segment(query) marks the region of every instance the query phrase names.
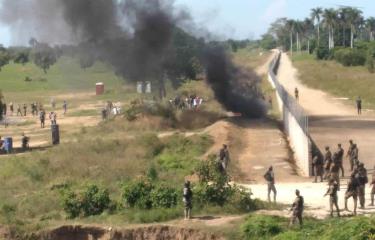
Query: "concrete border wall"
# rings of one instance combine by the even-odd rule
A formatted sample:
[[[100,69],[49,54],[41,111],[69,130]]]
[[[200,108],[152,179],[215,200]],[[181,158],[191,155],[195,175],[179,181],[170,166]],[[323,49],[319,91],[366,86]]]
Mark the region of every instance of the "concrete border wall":
[[[296,163],[304,176],[311,176],[312,174],[311,143],[308,131],[308,118],[303,109],[289,93],[285,89],[279,82],[276,75],[277,73],[281,57],[281,52],[278,53],[269,66],[268,75],[268,79],[273,88],[276,90],[276,94],[278,105],[282,118],[284,131],[288,138],[290,146],[293,150]]]

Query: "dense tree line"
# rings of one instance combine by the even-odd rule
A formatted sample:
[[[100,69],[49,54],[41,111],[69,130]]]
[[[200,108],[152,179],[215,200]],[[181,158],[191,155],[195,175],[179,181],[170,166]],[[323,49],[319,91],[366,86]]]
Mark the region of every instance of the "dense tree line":
[[[343,7],[336,9],[330,8],[325,10],[319,7],[311,10],[311,15],[303,20],[298,20],[283,18],[278,19],[272,24],[267,33],[263,36],[262,40],[270,41],[270,39],[277,45],[282,47],[287,50],[294,51],[309,50],[311,51],[315,48],[322,45],[332,49],[338,46],[354,48],[355,46],[355,42],[362,41],[374,41],[375,25],[375,18],[371,17],[366,19],[363,15],[361,10],[351,7]]]
[[[262,36],[261,45],[263,48],[270,49],[280,46],[285,50],[292,52],[290,53],[305,51],[309,53],[315,53],[318,59],[334,59],[346,66],[363,65],[366,63],[370,71],[373,71],[373,60],[375,56],[375,17],[365,18],[361,10],[351,7],[342,7],[335,9],[331,8],[325,9],[318,7],[311,10],[311,14],[303,20],[297,20],[285,18],[281,18],[272,23],[267,33]]]

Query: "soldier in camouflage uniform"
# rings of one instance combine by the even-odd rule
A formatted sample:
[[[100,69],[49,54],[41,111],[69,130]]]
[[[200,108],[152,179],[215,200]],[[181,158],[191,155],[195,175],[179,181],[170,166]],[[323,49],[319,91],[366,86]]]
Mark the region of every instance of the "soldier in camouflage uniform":
[[[354,206],[354,215],[356,215],[357,204],[358,200],[358,189],[359,185],[354,173],[352,173],[349,181],[347,186],[347,190],[345,194],[345,210],[348,211],[349,211],[347,204],[348,199],[351,197],[353,198]]]
[[[303,218],[302,218],[304,207],[304,200],[302,196],[300,195],[300,191],[298,190],[295,191],[296,197],[296,198],[293,203],[291,208],[292,214],[293,212],[290,222],[290,226],[294,225],[297,218],[301,227],[303,224]]]
[[[271,190],[274,194],[274,199],[273,197],[274,202],[276,202],[276,198],[277,192],[275,186],[275,178],[273,170],[273,169],[272,165],[264,175],[265,180],[267,181],[268,191],[268,201],[271,202],[271,196],[270,198],[271,192]]]
[[[324,158],[324,171],[325,171],[324,175],[324,179],[327,179],[328,175],[329,177],[330,170],[332,163],[332,154],[329,147],[327,145],[325,148],[326,152]]]
[[[360,203],[360,208],[363,209],[365,208],[365,186],[368,182],[367,171],[363,163],[359,163],[358,167],[356,171],[356,177],[358,181],[359,185],[358,190],[358,195]]]
[[[342,177],[344,177],[344,169],[343,164],[344,150],[341,145],[342,144],[338,144],[338,148],[336,152],[337,156],[337,158],[333,160],[336,162],[334,163],[338,165],[341,170],[342,174]]]
[[[330,214],[332,218],[333,216],[333,207],[335,207],[338,215],[340,218],[340,213],[338,205],[338,197],[337,193],[339,188],[337,183],[334,179],[330,179],[329,183],[329,187],[327,191],[324,196],[325,196],[329,195],[330,197],[329,204],[330,202]]]

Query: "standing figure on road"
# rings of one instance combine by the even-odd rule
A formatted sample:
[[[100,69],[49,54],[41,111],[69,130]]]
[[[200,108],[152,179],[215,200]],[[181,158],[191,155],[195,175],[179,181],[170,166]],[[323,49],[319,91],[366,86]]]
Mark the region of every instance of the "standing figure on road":
[[[185,209],[184,212],[185,220],[187,220],[191,218],[192,202],[192,191],[190,187],[190,181],[186,181],[184,185],[183,192],[183,200]]]
[[[271,190],[273,193],[273,200],[276,204],[276,198],[277,192],[275,186],[275,178],[272,165],[270,166],[268,170],[264,175],[265,180],[267,181],[268,191],[268,201],[271,202],[271,198],[270,196],[271,194]]]
[[[360,203],[360,209],[364,209],[365,207],[365,186],[368,182],[367,171],[363,163],[360,163],[356,171],[356,177],[359,184],[358,190],[358,194]]]
[[[314,174],[315,178],[314,183],[317,183],[317,179],[319,175],[320,177],[320,182],[323,182],[323,160],[320,154],[316,154],[313,158],[312,162],[314,171]]]
[[[342,174],[342,177],[344,177],[344,172],[343,161],[344,153],[344,149],[343,149],[341,144],[338,144],[338,148],[336,152],[337,154],[337,158],[333,160],[336,162],[334,163],[338,165],[341,170]]]
[[[17,107],[17,116],[20,116],[18,115],[23,116],[22,113],[20,104],[18,104]]]
[[[324,158],[324,168],[325,172],[324,175],[324,179],[328,179],[327,178],[329,175],[332,163],[332,154],[330,150],[329,146],[326,146],[325,148],[326,152]]]
[[[337,193],[338,189],[338,185],[334,179],[330,179],[329,182],[329,187],[327,191],[324,196],[325,196],[329,195],[330,197],[329,204],[330,202],[330,216],[333,217],[333,207],[335,207],[338,215],[338,217],[340,217],[340,213],[338,205],[338,197]]]
[[[41,110],[39,113],[40,124],[41,128],[44,128],[45,126],[45,116],[46,114],[44,110]]]
[[[298,189],[295,191],[296,197],[292,205],[291,210],[293,214],[292,215],[289,226],[290,226],[294,225],[297,218],[301,227],[303,224],[303,218],[302,218],[304,207],[304,200],[302,196],[301,197],[300,192]]]
[[[14,107],[12,102],[10,102],[9,107],[12,117],[14,112]]]
[[[65,99],[63,102],[63,115],[65,115],[67,111],[67,103]]]
[[[339,179],[340,166],[336,159],[338,158],[337,153],[334,153],[333,158],[333,164],[331,164],[330,174],[329,175],[329,179],[334,179],[338,185],[339,190],[340,188],[340,177]]]
[[[357,206],[358,198],[358,189],[359,185],[354,173],[352,173],[349,181],[347,185],[347,190],[345,194],[345,210],[348,211],[349,211],[348,207],[347,206],[348,199],[351,197],[353,198],[354,206],[354,215],[356,215]]]
[[[26,102],[23,106],[24,114],[25,117],[27,114],[27,105]]]
[[[374,206],[375,189],[375,165],[374,167],[372,176],[372,180],[371,183],[372,187],[370,195],[371,199],[371,203],[370,206]]]
[[[219,156],[219,160],[223,170],[226,171],[228,166],[229,160],[229,153],[228,148],[226,144],[223,144],[223,148],[221,150],[220,148]]]
[[[295,97],[296,101],[299,101],[299,91],[297,87],[296,86],[294,93],[295,93]]]
[[[347,156],[349,157],[350,167],[352,172],[354,168],[354,166],[358,164],[358,156],[359,152],[358,148],[356,144],[354,144],[352,140],[349,140],[349,144],[350,144],[349,148],[347,152]]]
[[[362,100],[360,96],[358,96],[358,98],[356,100],[357,111],[358,115],[359,115],[363,114],[361,113],[362,107]]]

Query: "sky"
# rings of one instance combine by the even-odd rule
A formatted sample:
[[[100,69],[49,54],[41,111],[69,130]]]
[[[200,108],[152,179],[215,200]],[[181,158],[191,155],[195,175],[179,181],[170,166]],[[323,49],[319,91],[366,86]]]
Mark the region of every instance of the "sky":
[[[375,16],[375,0],[175,0],[176,5],[190,10],[194,20],[198,25],[206,28],[217,37],[221,38],[244,39],[257,39],[266,32],[270,24],[278,18],[285,17],[296,19],[303,19],[310,16],[310,9],[317,7],[329,8],[331,7],[335,8],[342,5],[349,6],[354,6],[360,8],[366,17]],[[11,33],[12,30],[0,23],[0,44],[7,46],[12,45]]]

